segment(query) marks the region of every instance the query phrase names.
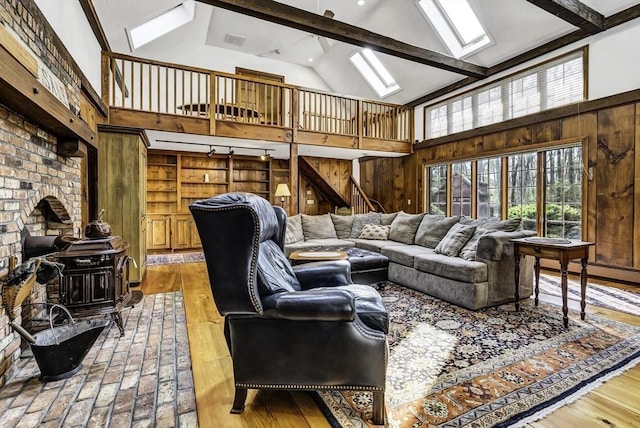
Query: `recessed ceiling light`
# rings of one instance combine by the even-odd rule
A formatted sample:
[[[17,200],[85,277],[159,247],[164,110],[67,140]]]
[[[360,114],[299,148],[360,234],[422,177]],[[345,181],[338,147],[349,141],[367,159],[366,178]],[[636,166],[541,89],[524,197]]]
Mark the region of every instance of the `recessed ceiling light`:
[[[359,6],[363,6],[365,4],[365,0],[357,0],[356,3]]]
[[[313,62],[313,58],[309,58],[309,62]]]

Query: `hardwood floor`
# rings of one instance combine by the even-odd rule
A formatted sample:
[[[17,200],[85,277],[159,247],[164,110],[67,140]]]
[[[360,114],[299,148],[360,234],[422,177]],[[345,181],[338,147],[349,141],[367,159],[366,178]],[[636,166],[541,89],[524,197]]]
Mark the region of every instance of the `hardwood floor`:
[[[234,392],[231,361],[223,335],[223,320],[215,308],[209,286],[205,263],[201,262],[155,266],[149,267],[141,288],[145,294],[175,291],[183,291],[192,362],[199,422],[201,427],[277,428],[282,427],[330,427],[308,392],[265,391],[250,390],[246,403],[246,410],[240,415],[229,414]],[[528,424],[528,427],[542,428],[566,426],[597,427],[640,427],[640,364],[612,379],[580,399],[557,410],[542,420]],[[630,324],[640,325],[640,317],[602,308],[587,306],[587,314],[595,313]],[[541,294],[541,300],[558,303],[561,299]],[[570,301],[570,307],[580,309],[577,302]]]

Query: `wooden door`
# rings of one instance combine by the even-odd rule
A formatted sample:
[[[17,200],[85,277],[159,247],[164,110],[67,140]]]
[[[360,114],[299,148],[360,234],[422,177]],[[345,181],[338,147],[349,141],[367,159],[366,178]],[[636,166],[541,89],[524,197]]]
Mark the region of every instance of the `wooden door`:
[[[171,247],[175,249],[183,249],[192,248],[192,237],[191,239],[193,225],[193,221],[190,214],[183,215],[179,214],[174,216],[174,219],[172,227],[172,232]]]

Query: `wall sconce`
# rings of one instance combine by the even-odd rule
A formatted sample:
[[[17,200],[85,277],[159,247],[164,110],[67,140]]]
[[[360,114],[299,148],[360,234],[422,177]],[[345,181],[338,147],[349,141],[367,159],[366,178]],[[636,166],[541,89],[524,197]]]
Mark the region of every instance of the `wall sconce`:
[[[284,208],[285,197],[290,197],[291,195],[290,191],[287,184],[285,183],[280,183],[282,184],[278,184],[275,193],[276,198],[277,196],[281,197],[281,206]]]

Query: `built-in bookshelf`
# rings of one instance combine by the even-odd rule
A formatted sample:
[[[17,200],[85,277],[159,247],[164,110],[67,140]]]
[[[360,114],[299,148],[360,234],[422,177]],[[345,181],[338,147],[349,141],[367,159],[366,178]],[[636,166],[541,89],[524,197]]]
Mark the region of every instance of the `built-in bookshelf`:
[[[195,201],[231,191],[238,191],[255,193],[269,200],[272,193],[271,184],[271,158],[235,155],[216,155],[208,156],[204,154],[149,150],[147,165],[147,247],[151,250],[160,250],[197,248],[201,245],[189,211],[189,205]]]

